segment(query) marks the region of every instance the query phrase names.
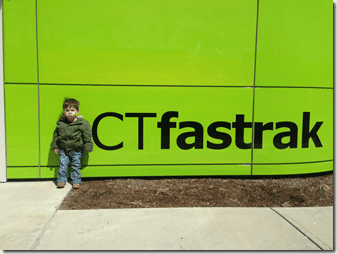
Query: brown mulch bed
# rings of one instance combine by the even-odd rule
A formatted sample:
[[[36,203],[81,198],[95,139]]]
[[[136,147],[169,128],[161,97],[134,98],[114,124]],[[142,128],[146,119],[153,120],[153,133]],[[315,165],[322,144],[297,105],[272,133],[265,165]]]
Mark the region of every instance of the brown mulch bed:
[[[61,205],[61,210],[100,209],[141,208],[198,207],[310,207],[333,206],[333,172],[328,174],[312,175],[301,177],[274,177],[255,179],[250,178],[246,179],[242,178],[220,177],[216,178],[212,177],[198,178],[164,178],[160,179],[152,178],[123,178],[105,179],[82,181],[81,188],[76,190],[72,189]]]

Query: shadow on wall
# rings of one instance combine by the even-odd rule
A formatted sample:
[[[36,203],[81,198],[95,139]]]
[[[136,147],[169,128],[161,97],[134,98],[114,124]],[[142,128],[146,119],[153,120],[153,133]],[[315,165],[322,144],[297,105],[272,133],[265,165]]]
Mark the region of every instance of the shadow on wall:
[[[52,132],[51,138],[50,147],[48,155],[48,159],[47,166],[51,172],[54,172],[54,178],[56,179],[59,166],[59,154],[55,154],[54,149],[51,148],[53,140],[53,134]],[[81,170],[84,170],[85,167],[88,166],[89,157],[89,153],[83,149],[81,163]],[[69,163],[68,168],[68,175],[70,178],[71,167],[71,163]],[[62,112],[59,117],[62,116]]]

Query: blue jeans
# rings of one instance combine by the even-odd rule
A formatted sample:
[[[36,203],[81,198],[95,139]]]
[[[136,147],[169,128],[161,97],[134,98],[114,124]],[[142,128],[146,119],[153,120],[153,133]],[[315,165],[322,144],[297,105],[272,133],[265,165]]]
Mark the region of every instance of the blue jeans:
[[[57,175],[57,182],[67,182],[68,172],[68,166],[71,161],[72,173],[71,171],[71,176],[72,184],[78,183],[79,185],[81,182],[81,174],[80,170],[81,166],[81,162],[82,152],[80,151],[73,151],[75,150],[68,151],[60,150],[59,155],[60,159],[59,164],[59,169]]]

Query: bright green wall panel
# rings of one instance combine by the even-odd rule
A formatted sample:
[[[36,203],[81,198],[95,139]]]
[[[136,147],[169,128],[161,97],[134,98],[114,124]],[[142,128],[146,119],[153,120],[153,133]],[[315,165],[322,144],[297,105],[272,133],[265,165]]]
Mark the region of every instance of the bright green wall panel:
[[[7,166],[38,166],[39,161],[38,118],[38,100],[37,85],[5,84],[5,114],[6,132]]]
[[[252,171],[253,175],[283,175],[300,174],[304,174],[333,171],[333,161],[328,161],[326,162],[315,163],[295,164],[290,164],[268,165],[253,165],[253,167]]]
[[[37,167],[7,167],[7,179],[26,179],[35,178],[39,178],[39,168]]]
[[[263,136],[262,149],[254,149],[253,154],[253,163],[280,163],[303,162],[309,162],[327,160],[333,159],[333,89],[313,89],[291,88],[255,88],[255,108],[254,121],[264,123],[273,122],[273,130],[267,130],[263,131]],[[297,148],[291,148],[279,149],[275,147],[273,140],[278,133],[291,131],[288,127],[284,127],[276,129],[276,122],[289,121],[297,124]],[[312,134],[316,133],[323,147],[316,147],[311,137],[308,142],[308,148],[302,148],[303,138],[302,140],[303,112],[310,112],[309,131],[313,130]],[[290,141],[290,137],[284,137],[281,141],[286,144]],[[315,133],[315,126],[319,129]],[[323,122],[320,127],[318,122]]]
[[[256,1],[250,0],[222,1],[216,0],[157,1],[153,0],[140,1],[134,0],[116,1],[106,0],[94,1],[90,0],[54,1],[38,1],[39,69],[40,83],[85,84],[115,84],[176,85],[253,86],[256,24],[257,6]]]
[[[37,68],[36,45],[36,28],[35,5],[35,0],[20,0],[10,1],[6,0],[2,2],[3,4],[3,33],[4,55],[4,74],[5,82],[20,83],[37,83]]]
[[[120,164],[124,165],[147,164],[222,164],[226,163],[246,164],[251,162],[251,149],[238,149],[235,144],[235,128],[228,129],[221,127],[216,130],[227,133],[233,138],[231,144],[225,149],[215,150],[206,147],[207,141],[219,144],[220,140],[209,137],[207,129],[212,122],[223,121],[231,123],[236,121],[236,114],[243,114],[246,121],[251,121],[253,90],[249,88],[229,88],[153,87],[93,86],[47,86],[40,86],[41,120],[41,166],[57,166],[58,162],[57,157],[50,148],[53,133],[58,116],[62,109],[62,103],[65,96],[73,97],[80,101],[80,114],[93,125],[94,120],[101,114],[107,112],[115,112],[123,115],[123,121],[112,117],[103,118],[99,124],[97,132],[100,141],[104,144],[110,146],[123,142],[123,148],[116,150],[103,150],[94,144],[94,151],[89,154],[88,165],[113,165]],[[179,128],[179,123],[186,121],[197,121],[204,127],[202,132],[204,136],[202,149],[183,150],[177,146],[177,138],[180,134],[193,131],[191,127]],[[162,115],[169,111],[178,111],[178,118],[171,118],[171,122],[177,122],[177,128],[170,128],[170,149],[161,149],[161,129],[157,127],[157,123],[161,121]],[[144,118],[144,141],[142,151],[138,146],[138,118],[125,117],[125,113],[157,113],[156,117]],[[247,143],[251,141],[251,129],[246,129],[244,140]],[[180,168],[172,168],[172,175],[185,172],[179,172]],[[195,139],[189,136],[185,141],[192,144]]]
[[[275,2],[274,0],[259,1],[258,36],[257,43],[256,86],[284,86],[307,87],[333,87],[333,6],[331,1],[325,1],[287,0]]]
[[[57,178],[57,174],[59,167],[53,166],[55,167],[41,167],[41,178]],[[68,168],[68,173],[71,172],[71,167]],[[58,165],[58,160],[57,163],[56,165]],[[70,173],[69,176],[70,178]]]
[[[216,175],[251,175],[251,165],[182,165],[170,166],[164,165],[162,166],[89,166],[84,168],[81,172],[82,177],[103,177],[110,176],[114,177],[133,176],[179,176]]]

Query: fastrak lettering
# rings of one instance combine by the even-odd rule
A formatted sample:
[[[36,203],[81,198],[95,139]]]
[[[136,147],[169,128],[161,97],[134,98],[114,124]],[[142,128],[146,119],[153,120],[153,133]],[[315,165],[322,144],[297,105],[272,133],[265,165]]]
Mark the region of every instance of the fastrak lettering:
[[[207,148],[216,150],[228,148],[232,142],[231,134],[217,130],[221,127],[230,130],[235,128],[235,145],[240,149],[251,149],[252,143],[245,143],[244,130],[253,127],[253,122],[245,122],[243,114],[236,114],[236,121],[231,123],[223,121],[212,122],[207,128],[207,133],[209,137],[219,140],[222,143],[213,143],[207,139]],[[194,129],[194,131],[185,132],[179,135],[176,140],[177,145],[181,150],[196,149],[204,149],[204,127],[201,123],[194,121],[184,121],[179,123],[178,127],[181,129],[189,127]],[[287,121],[282,121],[275,124],[275,129],[284,128],[288,128],[288,130],[275,135],[273,139],[273,144],[277,149],[298,148],[298,127],[296,123]],[[303,112],[302,125],[302,141],[301,148],[309,148],[309,140],[311,139],[316,147],[323,147],[317,133],[323,122],[316,122],[310,131],[310,112]],[[163,114],[160,122],[157,123],[157,128],[161,128],[161,149],[170,149],[170,129],[177,128],[177,122],[174,121],[174,118],[178,119],[179,115],[177,111],[168,111]],[[123,142],[115,145],[107,145],[102,143],[99,138],[97,132],[98,126],[101,120],[106,117],[113,117],[123,121],[123,115],[115,112],[107,112],[99,115],[94,121],[92,128],[93,139],[96,145],[102,149],[107,150],[115,150],[123,148]],[[138,118],[138,150],[144,150],[144,119],[157,117],[157,113],[125,113],[126,118]],[[265,124],[262,122],[254,122],[254,149],[262,149],[263,133],[274,129],[274,122],[269,122]],[[194,142],[188,144],[186,140],[191,137],[194,138]],[[288,142],[282,141],[287,137]]]

